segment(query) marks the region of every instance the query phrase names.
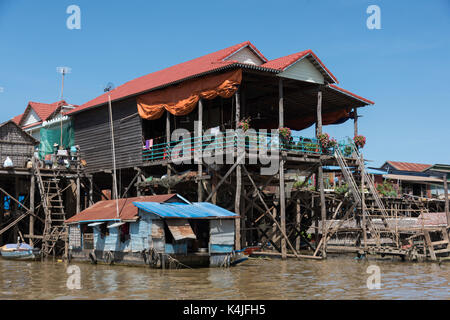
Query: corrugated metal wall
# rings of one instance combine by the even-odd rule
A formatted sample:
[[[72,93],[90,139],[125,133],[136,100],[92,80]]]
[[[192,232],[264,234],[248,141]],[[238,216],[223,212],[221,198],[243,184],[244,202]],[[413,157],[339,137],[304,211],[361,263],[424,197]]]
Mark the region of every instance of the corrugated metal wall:
[[[105,169],[112,169],[112,150],[108,108],[106,105],[83,112],[73,115],[75,134],[75,143],[80,146],[82,158],[87,161],[87,167],[86,171],[93,172]],[[142,132],[141,119],[137,113],[136,99],[131,98],[126,100],[112,104],[116,155],[116,164],[118,169],[123,168],[130,168],[142,164]]]
[[[222,219],[218,220],[210,220],[210,244],[225,245],[233,245],[234,243],[235,231],[235,227],[234,220],[230,219]]]

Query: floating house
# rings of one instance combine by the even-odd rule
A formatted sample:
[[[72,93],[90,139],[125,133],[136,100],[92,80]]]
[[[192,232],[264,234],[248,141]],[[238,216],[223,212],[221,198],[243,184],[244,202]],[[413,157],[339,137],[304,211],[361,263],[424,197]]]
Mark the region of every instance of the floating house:
[[[170,265],[196,267],[212,267],[229,266],[233,257],[235,232],[234,221],[236,214],[210,203],[191,203],[176,193],[166,195],[146,196],[98,202],[89,208],[67,220],[66,223],[69,227],[69,254],[71,259],[111,264],[140,265],[148,265],[152,267],[169,267]]]

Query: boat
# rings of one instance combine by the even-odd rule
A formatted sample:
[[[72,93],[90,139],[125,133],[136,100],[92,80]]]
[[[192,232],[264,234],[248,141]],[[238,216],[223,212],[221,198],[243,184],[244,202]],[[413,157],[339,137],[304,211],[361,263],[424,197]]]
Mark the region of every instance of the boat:
[[[29,245],[25,243],[19,243],[15,244],[7,244],[1,247],[0,248],[1,257],[5,259],[16,260],[33,260],[37,258],[39,254],[39,249],[36,249]]]

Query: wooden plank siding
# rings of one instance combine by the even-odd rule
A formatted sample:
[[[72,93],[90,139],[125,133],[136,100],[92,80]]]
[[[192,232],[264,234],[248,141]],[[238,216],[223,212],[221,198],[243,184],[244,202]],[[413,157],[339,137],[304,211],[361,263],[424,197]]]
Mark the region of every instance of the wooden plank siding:
[[[80,146],[81,157],[87,162],[86,172],[93,172],[112,169],[112,151],[111,138],[108,109],[107,104],[93,109],[73,115],[75,134],[75,143]],[[126,100],[112,103],[116,156],[116,165],[118,169],[135,167],[142,164],[142,130],[141,119],[137,113],[137,107],[135,98],[131,98]]]
[[[19,127],[11,121],[9,121],[0,125],[0,166],[4,166],[3,165],[8,156],[12,161],[15,168],[25,168],[27,160],[32,157],[34,150],[35,145],[38,144],[36,140],[26,133]]]

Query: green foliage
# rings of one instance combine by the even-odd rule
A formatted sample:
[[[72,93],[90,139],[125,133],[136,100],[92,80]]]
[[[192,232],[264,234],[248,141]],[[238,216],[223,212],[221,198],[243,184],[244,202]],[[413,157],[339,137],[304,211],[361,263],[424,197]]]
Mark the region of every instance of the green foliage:
[[[342,195],[345,195],[349,190],[349,188],[347,184],[344,184],[335,188],[335,193]]]
[[[378,185],[377,187],[377,191],[383,196],[388,197],[397,197],[398,193],[396,189],[392,183],[388,181],[384,181],[383,183]]]

